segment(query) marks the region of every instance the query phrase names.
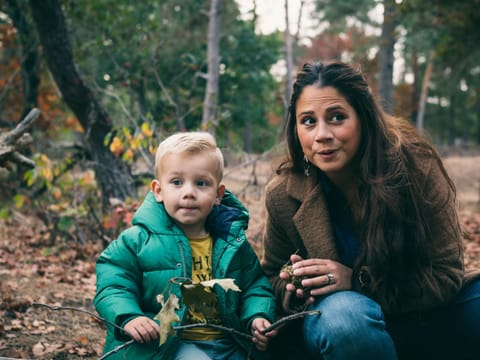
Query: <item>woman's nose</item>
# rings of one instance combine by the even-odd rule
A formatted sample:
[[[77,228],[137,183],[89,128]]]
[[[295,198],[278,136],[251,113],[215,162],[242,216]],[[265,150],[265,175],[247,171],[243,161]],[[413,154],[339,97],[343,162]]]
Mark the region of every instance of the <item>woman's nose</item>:
[[[332,140],[333,136],[332,130],[331,128],[327,123],[323,121],[319,121],[316,128],[315,135],[315,141],[319,142]]]

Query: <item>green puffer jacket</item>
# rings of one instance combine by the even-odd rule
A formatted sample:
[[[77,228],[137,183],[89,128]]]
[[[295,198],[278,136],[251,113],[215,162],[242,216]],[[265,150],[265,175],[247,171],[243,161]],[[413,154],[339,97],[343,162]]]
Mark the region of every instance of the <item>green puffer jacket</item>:
[[[161,305],[156,301],[157,295],[162,294],[167,298],[169,294],[174,294],[180,299],[180,309],[176,312],[181,320],[176,326],[184,322],[187,311],[182,304],[182,295],[178,285],[172,284],[169,280],[176,277],[191,278],[192,260],[189,241],[168,215],[162,203],[158,203],[150,191],[134,216],[132,226],[125,231],[103,251],[96,264],[97,282],[97,290],[94,301],[95,308],[101,317],[121,327],[129,320],[142,315],[152,318],[160,311]],[[275,300],[271,286],[259,264],[257,257],[247,240],[245,233],[249,218],[248,212],[244,207],[232,194],[227,191],[220,205],[214,207],[207,220],[206,228],[213,237],[212,276],[217,279],[233,278],[242,292],[226,291],[219,287],[215,287],[219,309],[222,316],[224,325],[249,334],[251,322],[258,317],[266,318],[272,323],[275,319]],[[165,344],[159,347],[157,341],[147,344],[135,343],[108,357],[108,359],[172,359],[177,350],[180,339],[176,336],[170,336]],[[117,329],[107,323],[107,334],[104,352],[108,352],[129,339]],[[235,341],[248,352],[253,344],[242,337],[234,337]],[[253,356],[262,357],[259,352],[254,351]]]

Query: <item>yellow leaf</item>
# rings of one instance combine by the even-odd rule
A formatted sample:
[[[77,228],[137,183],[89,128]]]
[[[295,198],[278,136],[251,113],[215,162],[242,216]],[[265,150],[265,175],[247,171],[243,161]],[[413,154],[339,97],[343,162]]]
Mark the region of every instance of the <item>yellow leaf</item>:
[[[179,300],[177,296],[171,294],[165,302],[163,295],[158,295],[157,300],[162,306],[160,312],[153,318],[160,321],[160,339],[159,346],[163,345],[166,341],[169,335],[175,336],[176,332],[173,328],[172,323],[179,321],[180,319],[176,313],[175,310],[179,309]]]
[[[150,137],[152,136],[152,129],[151,131],[149,124],[147,122],[143,122],[145,123],[142,123],[141,128],[142,132],[145,136]]]
[[[53,176],[52,172],[50,168],[43,168],[41,171],[42,176],[48,181],[50,182],[53,178]]]
[[[120,155],[123,151],[123,145],[119,137],[114,137],[111,144],[110,145],[110,151],[116,155],[116,156]]]
[[[122,131],[126,139],[129,141],[133,138],[132,137],[130,130],[128,128],[124,127],[123,129],[122,127]]]
[[[23,206],[24,202],[24,197],[22,195],[18,194],[14,196],[14,199],[15,205],[17,208],[21,208]]]
[[[141,140],[137,138],[133,138],[132,140],[131,138],[130,145],[131,149],[135,150],[139,148],[141,143]]]
[[[134,156],[134,154],[132,150],[133,149],[127,149],[124,154],[123,157],[124,160],[132,160]]]
[[[49,162],[49,159],[45,154],[41,154],[40,159],[41,162],[45,164]]]

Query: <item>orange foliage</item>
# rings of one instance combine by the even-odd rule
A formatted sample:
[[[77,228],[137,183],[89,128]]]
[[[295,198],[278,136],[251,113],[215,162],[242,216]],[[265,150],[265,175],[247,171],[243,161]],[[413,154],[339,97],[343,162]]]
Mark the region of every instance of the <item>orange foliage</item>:
[[[115,136],[112,141],[110,145],[110,151],[117,156],[118,156],[123,152],[124,148],[122,142],[120,138]]]
[[[5,93],[0,110],[0,117],[4,120],[19,121],[24,109],[24,99],[23,82],[21,72],[21,57],[19,56],[18,45],[17,32],[11,24],[0,24],[0,51],[2,54],[0,61],[0,87]],[[47,71],[45,64],[40,62],[38,75],[40,79],[37,97],[37,106],[40,110],[42,114],[35,124],[35,129],[48,129],[55,132],[55,120],[65,115],[65,107],[57,94],[57,91]]]

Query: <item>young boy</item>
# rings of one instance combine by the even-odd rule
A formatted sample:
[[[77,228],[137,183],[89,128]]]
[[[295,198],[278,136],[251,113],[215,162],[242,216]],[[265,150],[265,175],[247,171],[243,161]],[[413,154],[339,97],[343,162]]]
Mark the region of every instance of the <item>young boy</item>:
[[[246,359],[253,342],[256,346],[252,355],[262,355],[257,350],[265,351],[269,337],[277,335],[275,330],[262,336],[261,331],[266,329],[275,318],[275,300],[269,281],[264,275],[257,258],[245,236],[249,218],[247,210],[221,183],[223,175],[223,156],[213,137],[204,131],[173,134],[158,146],[155,162],[156,179],[151,182],[151,190],[134,216],[131,227],[126,230],[102,252],[97,262],[97,290],[94,303],[100,316],[124,329],[135,340],[133,344],[113,354],[108,358],[137,359]],[[209,322],[252,334],[252,341],[207,327],[199,327],[178,332],[176,336],[169,336],[166,342],[159,347],[159,325],[153,318],[162,307],[156,300],[158,294],[163,294],[165,299],[174,294],[179,298],[180,308],[177,312],[182,325],[196,323],[182,303],[182,294],[175,278],[190,279],[194,282],[212,279],[233,278],[240,291],[225,290],[215,285],[216,305],[209,313]],[[129,339],[123,332],[107,324],[107,336],[104,351],[110,351]]]

